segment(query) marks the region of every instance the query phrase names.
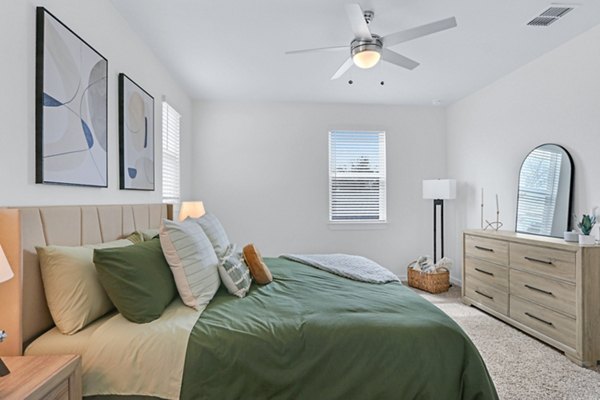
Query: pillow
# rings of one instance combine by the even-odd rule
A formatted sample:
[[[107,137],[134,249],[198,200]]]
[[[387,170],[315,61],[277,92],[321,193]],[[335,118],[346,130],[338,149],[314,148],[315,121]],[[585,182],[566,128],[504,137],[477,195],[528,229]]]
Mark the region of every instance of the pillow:
[[[219,220],[211,213],[207,213],[199,218],[190,220],[196,221],[202,228],[202,229],[210,241],[218,257],[221,258],[225,256],[228,248],[231,244],[225,231]]]
[[[141,230],[141,234],[144,242],[152,239],[159,235],[159,229],[157,228],[151,228],[153,229],[149,229],[142,231]]]
[[[263,261],[262,257],[260,253],[256,247],[252,244],[247,244],[243,249],[243,254],[244,258],[253,277],[256,282],[260,284],[267,284],[273,281],[271,272]]]
[[[130,321],[138,323],[146,323],[157,319],[171,302],[176,294],[175,284],[167,263],[163,255],[159,238],[126,247],[109,249],[95,249],[93,258],[100,282],[106,291],[110,299],[122,315]]]
[[[251,281],[250,272],[245,262],[241,253],[235,250],[234,245],[232,245],[227,255],[219,263],[218,269],[221,280],[227,289],[229,293],[241,298],[245,296],[250,289]]]
[[[218,270],[218,258],[208,238],[200,226],[192,220],[187,219],[181,223],[164,219],[160,231],[160,240],[166,260],[170,266],[178,291],[183,302],[188,306],[198,309],[208,304],[220,286],[220,282]]]
[[[93,263],[93,256],[94,248],[102,248],[132,246],[132,242],[125,239],[82,247],[56,246],[36,247],[40,263],[40,269],[47,301],[49,309],[55,324],[60,332],[64,334],[74,334],[114,308],[104,289],[98,280],[97,274]]]
[[[125,238],[130,241],[134,244],[136,244],[140,243],[144,240],[142,232],[136,231],[135,231]]]

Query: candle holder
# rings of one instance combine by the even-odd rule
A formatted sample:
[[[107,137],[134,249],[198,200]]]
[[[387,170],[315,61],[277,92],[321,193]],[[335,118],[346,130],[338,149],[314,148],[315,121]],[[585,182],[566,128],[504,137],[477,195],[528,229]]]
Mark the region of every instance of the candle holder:
[[[496,203],[497,207],[496,216],[496,220],[491,222],[486,219],[485,222],[486,224],[484,228],[483,225],[483,188],[482,190],[482,195],[481,214],[482,224],[483,230],[487,230],[489,227],[491,230],[498,231],[503,225],[503,224],[499,219],[500,212],[499,209],[499,205],[498,196],[496,193]]]

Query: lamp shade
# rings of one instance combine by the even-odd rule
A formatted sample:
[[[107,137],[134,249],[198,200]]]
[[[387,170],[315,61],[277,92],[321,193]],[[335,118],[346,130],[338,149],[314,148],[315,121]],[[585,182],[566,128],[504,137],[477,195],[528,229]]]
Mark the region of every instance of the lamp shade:
[[[1,246],[0,247],[0,282],[3,282],[8,280],[12,278],[14,275],[6,257],[3,250]]]
[[[456,199],[456,181],[452,179],[437,179],[435,180],[423,180],[423,199],[440,199],[444,200],[449,199]]]
[[[182,221],[189,217],[192,218],[199,218],[205,214],[205,210],[202,201],[191,201],[187,202],[182,202],[181,205],[179,215],[179,220]]]

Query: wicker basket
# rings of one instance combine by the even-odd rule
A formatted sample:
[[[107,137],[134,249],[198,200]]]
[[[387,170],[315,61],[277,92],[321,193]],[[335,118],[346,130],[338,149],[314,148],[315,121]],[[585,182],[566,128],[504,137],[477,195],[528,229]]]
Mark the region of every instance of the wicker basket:
[[[440,293],[448,291],[450,286],[449,279],[449,271],[444,271],[432,273],[424,273],[413,269],[410,265],[407,270],[408,280],[408,285],[415,288],[434,294]]]

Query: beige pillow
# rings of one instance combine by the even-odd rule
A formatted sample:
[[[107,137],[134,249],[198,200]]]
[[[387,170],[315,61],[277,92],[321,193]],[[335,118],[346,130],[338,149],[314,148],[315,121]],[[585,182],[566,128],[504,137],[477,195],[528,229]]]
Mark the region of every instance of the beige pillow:
[[[132,241],[125,239],[116,241],[80,247],[56,246],[36,247],[48,306],[53,319],[59,331],[65,334],[74,334],[114,308],[106,293],[98,280],[95,267],[93,263],[93,254],[94,248],[101,248],[122,247],[132,245]]]

